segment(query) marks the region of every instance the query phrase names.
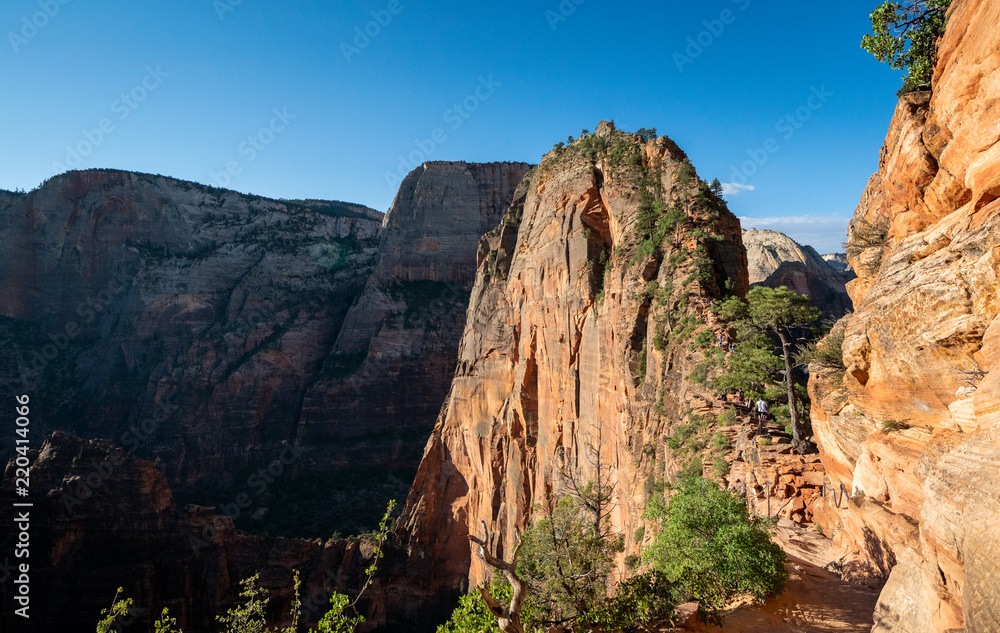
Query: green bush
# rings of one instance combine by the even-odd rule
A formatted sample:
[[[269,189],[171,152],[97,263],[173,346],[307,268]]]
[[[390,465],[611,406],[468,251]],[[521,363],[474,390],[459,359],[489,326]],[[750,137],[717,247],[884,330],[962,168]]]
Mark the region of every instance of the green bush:
[[[717,614],[738,593],[747,592],[759,601],[782,592],[787,577],[784,551],[771,540],[769,531],[774,522],[750,514],[743,499],[732,491],[721,490],[714,482],[698,478],[687,478],[681,482],[678,492],[668,503],[659,497],[648,504],[644,517],[657,523],[660,529],[655,541],[645,552],[643,558],[681,591],[699,601],[708,610]]]
[[[713,470],[717,477],[722,477],[727,475],[730,471],[730,465],[724,458],[716,456],[713,461]]]
[[[718,424],[721,426],[731,426],[736,423],[737,419],[736,413],[734,409],[730,408],[720,415],[718,419]]]
[[[730,440],[728,438],[724,433],[718,432],[713,436],[712,445],[713,450],[720,451],[728,450],[731,446]]]
[[[710,329],[706,329],[699,333],[695,338],[691,345],[691,349],[708,349],[714,344],[716,337],[715,333]]]
[[[953,0],[886,0],[871,13],[872,33],[864,36],[861,47],[872,54],[880,61],[889,64],[893,69],[905,71],[903,88],[898,94],[908,92],[921,86],[930,84],[936,62],[938,42],[945,29],[947,18],[947,10]]]

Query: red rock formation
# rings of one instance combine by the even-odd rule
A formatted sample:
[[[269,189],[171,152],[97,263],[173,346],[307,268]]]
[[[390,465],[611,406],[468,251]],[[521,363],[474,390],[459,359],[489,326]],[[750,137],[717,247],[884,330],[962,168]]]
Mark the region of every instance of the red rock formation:
[[[232,520],[208,507],[178,505],[162,472],[151,462],[136,458],[107,442],[82,440],[58,432],[47,439],[39,451],[32,451],[31,496],[26,499],[14,495],[14,467],[8,464],[0,490],[0,546],[6,559],[0,577],[0,599],[6,607],[0,615],[3,631],[92,633],[102,610],[108,608],[119,586],[135,601],[129,630],[152,630],[152,623],[166,606],[185,631],[216,631],[215,617],[235,604],[242,580],[260,572],[260,584],[271,593],[270,619],[276,624],[287,620],[291,604],[293,569],[301,572],[304,621],[314,624],[328,609],[329,597],[334,590],[356,595],[365,577],[363,571],[371,561],[371,544],[361,540],[304,540],[245,535],[234,528]],[[13,615],[15,585],[7,566],[14,550],[13,502],[31,501],[30,621]],[[373,624],[384,624],[388,616],[405,622],[405,611],[421,604],[423,597],[413,595],[403,582],[393,585],[394,602],[388,601],[383,578],[401,574],[403,561],[391,551],[360,607]],[[401,624],[393,630],[409,630]]]
[[[315,201],[275,201],[156,176],[112,171],[74,172],[54,178],[29,195],[0,195],[0,381],[0,395],[19,384],[45,406],[36,433],[62,429],[87,437],[108,438],[142,456],[161,458],[173,489],[185,499],[211,506],[240,493],[249,475],[278,456],[285,441],[303,449],[294,473],[273,489],[255,517],[240,516],[240,526],[308,536],[371,529],[389,497],[403,499],[453,374],[481,235],[496,226],[528,164],[427,163],[408,177],[387,217],[357,204]],[[0,448],[0,459],[10,455],[10,446]]]
[[[599,445],[601,462],[614,468],[617,497],[613,523],[626,537],[629,550],[639,549],[632,536],[647,497],[647,484],[666,475],[664,434],[692,398],[712,398],[683,380],[701,354],[689,353],[681,319],[693,315],[710,322],[709,304],[727,283],[738,293],[747,291],[746,260],[737,219],[700,189],[682,152],[666,137],[645,144],[603,122],[596,132],[562,151],[551,152],[523,183],[502,226],[482,240],[479,265],[452,389],[428,444],[401,523],[412,548],[411,560],[425,560],[420,572],[426,583],[458,588],[466,579],[480,580],[486,572],[477,562],[471,568],[467,526],[485,521],[490,532],[502,538],[501,551],[509,551],[516,530],[525,528],[537,506],[546,506],[550,495],[562,492],[561,467],[576,469],[584,479],[593,477],[588,446]],[[684,222],[672,229],[663,244],[651,245],[663,255],[637,254],[642,238],[638,222],[641,186],[662,190],[664,200],[685,210]],[[674,341],[659,348],[653,338],[673,333]]]
[[[835,509],[829,496],[818,518],[847,551],[846,568],[865,571],[876,580],[888,578],[877,609],[875,632],[1000,631],[1000,563],[995,553],[1000,544],[1000,375],[1000,294],[1000,74],[1000,4],[984,0],[958,0],[953,6],[930,93],[913,93],[900,99],[880,160],[880,170],[872,177],[851,226],[854,242],[871,227],[886,226],[886,247],[873,244],[851,259],[860,279],[848,285],[857,311],[845,322],[844,358],[846,373],[816,372],[810,382],[814,428],[824,464],[835,486],[843,485],[854,496]]]

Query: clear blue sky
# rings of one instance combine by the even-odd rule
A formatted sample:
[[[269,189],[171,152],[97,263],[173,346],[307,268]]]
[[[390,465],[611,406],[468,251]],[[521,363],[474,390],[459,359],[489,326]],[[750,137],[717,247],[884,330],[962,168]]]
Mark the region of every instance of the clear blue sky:
[[[342,199],[386,210],[395,192],[391,177],[410,154],[423,150],[433,160],[536,161],[555,143],[610,118],[625,130],[654,126],[687,151],[701,176],[754,187],[729,197],[731,208],[750,225],[781,230],[824,251],[838,249],[847,222],[874,168],[896,100],[899,76],[858,48],[876,0],[818,3],[717,0],[697,2],[566,0],[496,2],[384,0],[342,2],[239,0],[88,0],[5,0],[0,7],[0,188],[32,188],[64,167],[108,167],[163,174],[273,197]],[[755,152],[768,159],[750,175],[732,173]],[[795,128],[777,123],[800,110]],[[699,35],[704,48],[687,48]],[[373,33],[366,41],[356,29]]]

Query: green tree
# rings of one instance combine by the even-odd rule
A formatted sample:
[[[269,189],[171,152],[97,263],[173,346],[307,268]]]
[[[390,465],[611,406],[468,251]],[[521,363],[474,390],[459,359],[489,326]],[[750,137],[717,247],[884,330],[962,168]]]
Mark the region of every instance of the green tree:
[[[736,593],[747,592],[761,602],[765,597],[781,594],[787,577],[784,551],[771,540],[769,531],[773,524],[770,520],[750,514],[744,500],[734,492],[720,489],[715,483],[705,479],[692,477],[682,481],[676,494],[667,502],[661,498],[655,498],[648,504],[644,518],[658,522],[659,530],[655,540],[644,553],[643,558],[681,591],[700,601],[707,610],[716,614]]]
[[[773,383],[783,365],[782,360],[775,355],[773,343],[767,335],[760,333],[738,343],[734,353],[730,353],[726,360],[726,371],[712,381],[713,388],[721,390],[743,390],[749,397],[764,395],[768,385]]]
[[[436,633],[501,633],[497,619],[488,607],[486,602],[479,593],[465,595],[460,598],[458,607],[454,610],[448,622],[438,627]],[[488,590],[491,597],[497,604],[509,603],[514,595],[511,586],[497,574],[490,585]],[[525,622],[530,622],[534,619],[530,604],[524,604],[521,614]],[[530,631],[541,631],[528,627]]]
[[[953,0],[905,0],[901,2],[886,0],[871,13],[872,33],[863,37],[861,46],[881,61],[888,64],[894,69],[905,71],[903,92],[908,92],[922,85],[930,85],[936,61],[938,42],[945,29],[947,18],[947,10]]]
[[[822,315],[821,311],[809,305],[809,299],[784,287],[775,289],[759,286],[749,290],[745,301],[737,297],[731,297],[715,305],[715,310],[721,318],[736,326],[741,338],[749,338],[763,333],[777,336],[784,365],[784,379],[788,401],[791,425],[793,429],[793,446],[800,454],[810,450],[805,424],[800,414],[799,397],[795,390],[793,357],[799,340],[798,333],[814,324]]]
[[[562,625],[573,624],[588,624],[588,613],[607,596],[608,579],[613,567],[614,555],[621,550],[621,540],[606,538],[603,529],[595,530],[593,516],[568,494],[558,501],[549,514],[524,534],[524,555],[518,570],[530,587],[531,601],[537,612],[536,619],[541,623]]]

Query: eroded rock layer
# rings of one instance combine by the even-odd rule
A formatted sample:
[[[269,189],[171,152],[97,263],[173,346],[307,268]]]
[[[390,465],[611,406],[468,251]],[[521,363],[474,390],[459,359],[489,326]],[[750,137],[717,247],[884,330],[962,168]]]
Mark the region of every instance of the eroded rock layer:
[[[453,385],[428,444],[401,523],[412,549],[411,562],[424,561],[416,571],[427,583],[456,588],[484,577],[485,569],[471,561],[467,535],[484,521],[502,552],[509,550],[517,530],[529,524],[535,507],[547,507],[551,495],[565,492],[562,469],[573,469],[584,480],[594,477],[595,461],[613,469],[617,500],[613,517],[614,529],[625,535],[629,552],[639,550],[634,535],[646,498],[668,470],[663,440],[667,427],[693,400],[712,397],[683,380],[700,355],[687,349],[693,332],[712,320],[708,305],[726,291],[747,292],[746,261],[738,220],[699,182],[682,151],[665,137],[646,143],[603,122],[595,133],[551,154],[523,181],[501,226],[481,241],[478,268]],[[664,215],[676,214],[653,230],[648,213],[654,197],[663,201]]]
[[[934,91],[907,95],[900,100],[881,155],[879,170],[871,179],[851,226],[850,240],[858,247],[850,261],[860,277],[849,285],[856,312],[844,319],[843,372],[815,372],[810,382],[814,430],[827,472],[845,497],[828,496],[818,517],[846,549],[845,570],[885,584],[875,617],[879,633],[965,631],[977,633],[1000,630],[1000,529],[1000,318],[1000,82],[1000,4],[983,0],[959,0],[953,5],[934,78]]]
[[[315,201],[274,201],[157,176],[111,171],[73,172],[50,180],[33,193],[0,196],[0,324],[0,383],[5,391],[23,390],[41,404],[36,434],[65,429],[87,438],[107,438],[141,456],[158,458],[174,491],[185,500],[207,505],[223,504],[250,487],[254,472],[279,458],[285,442],[301,448],[295,467],[267,487],[236,520],[242,528],[305,536],[371,529],[388,499],[404,497],[453,375],[481,235],[497,225],[528,165],[511,163],[427,163],[408,176],[388,216],[356,204]]]

